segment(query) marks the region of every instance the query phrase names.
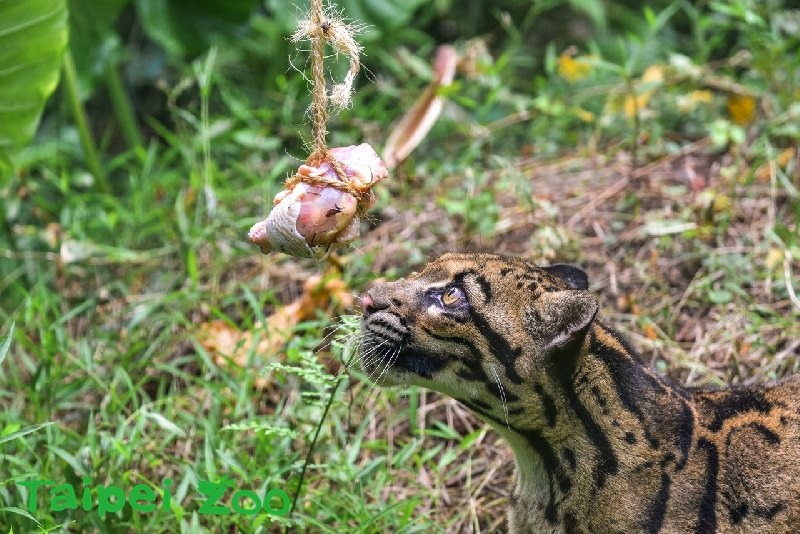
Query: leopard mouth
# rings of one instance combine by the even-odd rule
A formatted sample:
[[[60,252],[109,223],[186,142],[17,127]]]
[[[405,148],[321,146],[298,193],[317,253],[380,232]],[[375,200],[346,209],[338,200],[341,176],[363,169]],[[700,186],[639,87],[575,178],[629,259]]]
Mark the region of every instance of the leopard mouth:
[[[376,382],[380,382],[384,379],[403,378],[409,374],[415,375],[428,380],[434,380],[433,374],[443,368],[445,363],[441,358],[431,354],[427,354],[416,350],[412,347],[392,346],[385,346],[374,354],[369,354],[369,349],[362,350],[362,369],[374,379],[377,375]]]
[[[387,312],[379,312],[362,318],[362,340],[359,355],[362,369],[368,376],[370,380],[379,383],[385,383],[384,378],[393,383],[392,377],[395,360],[397,360],[410,333],[402,318],[393,313]]]
[[[429,380],[433,380],[433,374],[441,369],[445,363],[441,358],[431,354],[424,353],[410,349],[402,350],[393,365],[396,370],[410,372]]]
[[[409,373],[430,380],[435,372],[442,368],[445,362],[441,357],[427,352],[414,345],[410,330],[402,319],[394,314],[385,312],[365,317],[361,324],[364,335],[360,355],[362,369],[378,382],[385,380],[394,382],[393,378],[402,379]]]

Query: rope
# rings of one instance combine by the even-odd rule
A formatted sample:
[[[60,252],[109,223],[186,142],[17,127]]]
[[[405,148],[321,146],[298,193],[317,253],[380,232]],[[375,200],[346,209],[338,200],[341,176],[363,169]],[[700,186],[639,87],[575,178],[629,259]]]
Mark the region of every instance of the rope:
[[[323,6],[323,0],[311,0],[309,13],[300,23],[292,38],[293,43],[308,39],[311,43],[312,99],[311,108],[314,150],[306,160],[307,165],[318,166],[324,161],[330,162],[339,180],[322,177],[312,179],[298,174],[288,179],[285,186],[288,190],[300,181],[333,187],[349,193],[358,198],[362,196],[349,182],[342,164],[331,155],[326,143],[328,112],[328,103],[339,109],[350,107],[355,78],[360,68],[359,54],[362,48],[355,40],[353,35],[359,28],[345,24],[339,16],[329,16]],[[350,67],[342,83],[333,86],[330,97],[327,92],[324,65],[324,54],[326,41],[337,51],[347,55],[350,62]]]

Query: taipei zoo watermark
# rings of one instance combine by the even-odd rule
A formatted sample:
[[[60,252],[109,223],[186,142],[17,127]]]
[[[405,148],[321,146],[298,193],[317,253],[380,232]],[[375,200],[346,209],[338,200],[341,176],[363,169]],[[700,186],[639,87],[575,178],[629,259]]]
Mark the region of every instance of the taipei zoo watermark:
[[[158,507],[164,511],[172,511],[172,479],[166,477],[159,486],[137,484],[127,488],[115,485],[93,485],[90,477],[83,477],[82,486],[76,487],[68,483],[56,484],[53,480],[39,479],[17,482],[17,485],[27,489],[26,509],[31,515],[42,509],[54,512],[82,509],[86,511],[97,510],[101,517],[108,513],[112,514],[121,511],[127,502],[133,511],[141,513],[155,512]],[[285,516],[291,511],[291,503],[288,495],[283,489],[275,488],[266,490],[260,495],[255,491],[247,489],[232,489],[233,481],[223,478],[219,483],[201,479],[197,485],[197,491],[202,498],[198,513],[202,515],[256,515],[262,513],[274,516]]]

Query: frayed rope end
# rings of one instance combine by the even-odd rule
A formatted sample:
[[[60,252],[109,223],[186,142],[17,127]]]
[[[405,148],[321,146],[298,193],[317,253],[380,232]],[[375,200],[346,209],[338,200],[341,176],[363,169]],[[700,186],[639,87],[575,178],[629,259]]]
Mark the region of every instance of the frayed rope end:
[[[334,85],[330,94],[329,100],[332,105],[339,109],[348,108],[352,102],[353,85],[360,66],[359,54],[363,48],[355,41],[354,35],[363,31],[364,26],[360,24],[346,24],[340,15],[330,15],[322,11],[322,22],[317,22],[311,11],[305,19],[299,22],[298,27],[290,39],[294,42],[308,40],[313,43],[328,41],[337,53],[347,54],[350,62],[350,68],[342,83]],[[324,80],[314,79],[314,83],[324,83]]]

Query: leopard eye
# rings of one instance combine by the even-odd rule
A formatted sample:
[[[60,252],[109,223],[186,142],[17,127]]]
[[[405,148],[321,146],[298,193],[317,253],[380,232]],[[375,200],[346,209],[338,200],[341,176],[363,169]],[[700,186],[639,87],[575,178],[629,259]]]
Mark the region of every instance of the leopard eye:
[[[464,300],[465,297],[463,292],[460,288],[456,287],[449,287],[441,296],[441,301],[444,306],[449,307],[454,307]]]

